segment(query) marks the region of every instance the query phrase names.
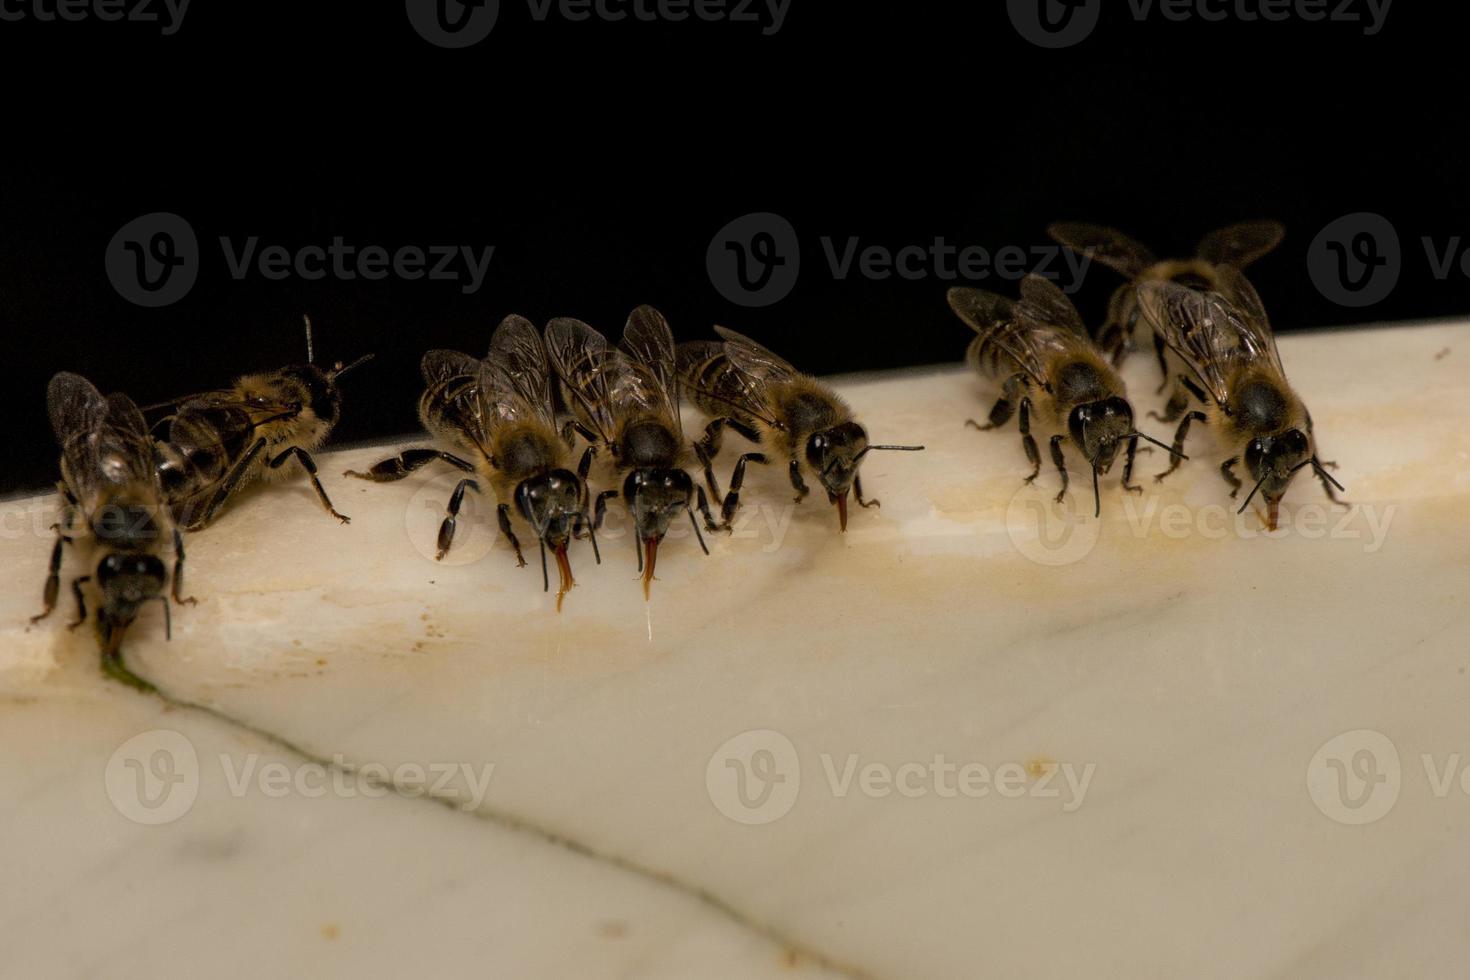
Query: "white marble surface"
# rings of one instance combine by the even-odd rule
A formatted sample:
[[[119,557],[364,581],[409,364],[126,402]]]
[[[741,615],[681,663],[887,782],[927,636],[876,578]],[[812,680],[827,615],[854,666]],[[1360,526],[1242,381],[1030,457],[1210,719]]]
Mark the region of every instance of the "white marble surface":
[[[220,714],[135,693],[101,678],[91,637],[61,629],[70,605],[31,630],[48,550],[49,501],[13,501],[0,510],[0,935],[6,937],[5,976],[1265,977],[1457,976],[1470,953],[1462,912],[1470,899],[1470,325],[1289,336],[1281,343],[1294,379],[1359,509],[1343,516],[1303,477],[1288,495],[1275,541],[1247,515],[1238,526],[1207,433],[1191,439],[1194,457],[1171,481],[1129,502],[1111,479],[1098,522],[1049,520],[1050,548],[1037,541],[1037,509],[1057,486],[1045,467],[1037,487],[1017,492],[1026,467],[1015,432],[966,430],[995,397],[960,369],[852,380],[842,386],[878,441],[925,441],[925,454],[873,454],[864,476],[883,509],[855,512],[848,535],[811,499],[793,511],[780,469],[751,470],[744,533],[700,557],[691,539],[667,542],[645,607],[627,537],[604,534],[605,564],[572,555],[579,582],[559,617],[536,569],[515,569],[483,507],[445,563],[432,562],[431,542],[452,477],[429,474],[384,487],[341,480],[340,470],[374,461],[381,449],[327,455],[322,472],[338,507],[355,519],[341,528],[300,484],[249,496],[215,528],[190,540],[189,589],[202,599],[175,614],[171,644],[156,620],[139,621],[128,656],[173,698]],[[354,776],[314,770],[307,757],[349,766],[466,766],[488,789],[472,812],[396,793],[368,798]],[[773,780],[762,806],[741,807],[720,747],[746,731],[731,750]],[[138,808],[131,753],[179,779],[158,811]],[[1140,411],[1158,405],[1142,358],[1129,367]],[[197,799],[186,753],[158,756],[176,731],[198,761]],[[278,798],[260,767],[280,762],[295,780]],[[1337,761],[1380,783],[1334,782]],[[1163,467],[1159,454],[1140,458],[1144,476]]]

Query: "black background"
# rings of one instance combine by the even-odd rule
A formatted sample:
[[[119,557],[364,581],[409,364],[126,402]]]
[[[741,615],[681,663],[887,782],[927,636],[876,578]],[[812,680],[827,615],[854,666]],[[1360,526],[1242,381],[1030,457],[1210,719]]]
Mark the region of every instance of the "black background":
[[[341,442],[412,431],[419,355],[432,346],[480,352],[501,315],[576,315],[613,334],[636,303],[658,305],[681,337],[705,336],[716,321],[755,335],[816,374],[958,360],[969,333],[945,308],[943,281],[832,279],[819,238],[856,236],[865,244],[1043,245],[1045,224],[1065,218],[1120,225],[1162,253],[1185,253],[1205,230],[1243,218],[1280,217],[1288,240],[1252,272],[1280,330],[1470,312],[1470,286],[1462,274],[1435,280],[1418,240],[1446,241],[1465,230],[1462,36],[1443,5],[1396,3],[1378,37],[1353,24],[1133,21],[1125,4],[1107,4],[1097,31],[1078,47],[1046,52],[1019,38],[1001,3],[863,5],[792,0],[783,29],[766,37],[756,24],[532,21],[523,0],[505,0],[491,37],[461,52],[431,46],[410,27],[402,3],[195,3],[172,38],[151,24],[0,22],[0,67],[8,117],[0,173],[0,318],[8,344],[4,410],[10,441],[0,490],[44,486],[55,478],[55,450],[44,412],[44,383],[55,370],[74,370],[146,404],[302,358],[301,313],[314,317],[319,361],[376,352],[378,360],[348,380]],[[456,283],[232,280],[216,246],[219,235],[296,247],[342,237],[354,245],[495,244],[485,288],[467,297]],[[198,282],[184,300],[160,310],[134,306],[116,294],[103,269],[103,250],[124,222],[153,211],[175,211],[192,223],[206,254]],[[1404,275],[1391,297],[1368,309],[1343,309],[1315,291],[1306,273],[1306,247],[1328,221],[1357,210],[1388,216],[1405,244]],[[705,273],[705,248],[723,223],[752,211],[775,211],[793,223],[802,243],[802,275],[790,296],[764,309],[742,309],[721,297]],[[1098,266],[1077,298],[1095,320],[1117,278]]]

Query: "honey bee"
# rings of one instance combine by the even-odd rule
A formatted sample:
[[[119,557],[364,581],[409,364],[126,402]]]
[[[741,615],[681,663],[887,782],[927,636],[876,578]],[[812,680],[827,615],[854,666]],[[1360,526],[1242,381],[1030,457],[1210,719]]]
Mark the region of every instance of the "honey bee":
[[[634,521],[639,565],[646,601],[653,581],[658,548],[678,512],[687,512],[702,550],[709,553],[694,515],[695,499],[709,531],[720,529],[713,521],[704,488],[695,484],[684,467],[692,458],[682,429],[675,346],[669,324],[658,311],[647,305],[636,308],[628,319],[619,348],[609,347],[605,338],[591,326],[571,318],[553,319],[545,329],[545,345],[553,368],[560,380],[562,397],[574,417],[569,425],[591,442],[582,459],[578,475],[585,481],[595,450],[606,448],[623,480],[621,494]],[[601,528],[608,498],[619,496],[617,490],[605,490],[597,496],[592,528]]]
[[[691,401],[712,418],[700,440],[694,446],[712,496],[721,501],[711,464],[721,447],[723,430],[728,427],[787,462],[789,478],[799,504],[810,491],[802,477],[803,460],[822,486],[838,513],[840,529],[845,532],[848,520],[847,502],[850,491],[862,507],[880,506],[880,500],[864,498],[858,469],[869,451],[921,451],[924,446],[870,445],[865,428],[856,421],[850,408],[828,384],[803,373],[759,343],[732,330],[717,326],[715,330],[724,340],[687,342],[677,346],[677,366]],[[771,460],[765,452],[750,452],[739,456],[722,502],[721,521],[727,530],[736,511],[747,463],[765,464]]]
[[[175,602],[192,604],[195,600],[180,595],[184,557],[182,538],[165,505],[154,464],[154,446],[142,413],[127,396],[119,393],[104,398],[89,381],[73,373],[59,373],[50,380],[47,395],[49,417],[62,451],[60,456],[62,510],[43,594],[44,610],[30,621],[36,623],[50,615],[57,603],[64,544],[74,545],[91,572],[72,579],[71,587],[77,603],[77,618],[67,628],[74,629],[88,618],[82,585],[94,581],[101,598],[94,617],[104,673],[143,691],[153,687],[127,669],[121,650],[122,637],[147,602],[158,601],[164,606],[166,637],[171,631],[168,598],[163,591],[169,579],[164,560],[171,546],[173,555],[172,596]]]
[[[1108,315],[1098,335],[1099,344],[1118,364],[1134,346],[1134,336],[1139,316],[1136,288],[1142,282],[1158,280],[1171,281],[1199,290],[1211,290],[1219,283],[1219,268],[1228,265],[1242,270],[1277,247],[1286,232],[1283,226],[1275,221],[1248,221],[1219,229],[1205,236],[1196,247],[1194,258],[1158,260],[1148,248],[1117,229],[1081,223],[1057,223],[1049,227],[1048,234],[1057,242],[1079,253],[1088,254],[1129,279],[1115,291],[1109,304]],[[1160,393],[1168,384],[1170,374],[1164,340],[1155,333],[1154,349],[1163,375]]]
[[[1259,295],[1240,271],[1221,266],[1215,289],[1205,293],[1168,282],[1150,282],[1139,285],[1139,303],[1144,316],[1194,376],[1178,379],[1207,409],[1185,413],[1175,434],[1173,449],[1182,449],[1192,421],[1206,421],[1232,452],[1219,468],[1235,499],[1244,483],[1232,470],[1243,460],[1254,485],[1239,509],[1242,514],[1258,491],[1267,502],[1267,527],[1276,530],[1280,501],[1296,472],[1310,465],[1331,501],[1342,504],[1333,491],[1344,489],[1326,470],[1337,464],[1319,461],[1310,413],[1287,382],[1273,333]],[[1155,480],[1161,480],[1178,467],[1177,459]]]
[[[331,515],[346,524],[350,519],[335,510],[321,485],[311,453],[324,443],[340,416],[341,398],[337,383],[341,376],[370,359],[369,354],[346,366],[339,362],[328,371],[314,364],[310,318],[306,318],[307,363],[240,377],[230,388],[192,395],[153,408],[173,408],[154,428],[167,427],[158,442],[158,477],[178,525],[189,532],[208,526],[235,492],[259,479],[277,480],[287,475],[283,465],[294,457],[305,471],[321,503]]]
[[[499,323],[483,361],[455,351],[434,350],[425,354],[420,366],[427,386],[419,402],[420,420],[431,433],[471,459],[435,448],[412,448],[377,464],[365,473],[347,471],[345,475],[378,482],[397,481],[437,459],[467,473],[452,492],[438,536],[437,559],[442,559],[451,547],[465,490],[482,491],[477,475],[495,490],[499,529],[513,549],[519,567],[527,565],[511,523],[511,503],[535,531],[540,542],[544,589],[550,591],[546,549],[552,548],[560,574],[557,608],[575,583],[568,560],[568,543],[589,522],[583,481],[567,467],[571,444],[556,430],[550,369],[541,336],[528,320],[512,314]],[[589,532],[597,554],[595,532]]]
[[[984,432],[1004,425],[1019,408],[1019,428],[1027,458],[1034,468],[1024,482],[1032,483],[1040,473],[1041,459],[1030,429],[1032,405],[1039,406],[1043,416],[1057,432],[1050,440],[1050,454],[1063,482],[1056,499],[1059,504],[1066,495],[1069,479],[1061,443],[1068,438],[1092,468],[1096,516],[1100,515],[1099,476],[1110,471],[1120,449],[1126,445],[1122,487],[1137,494],[1143,489],[1130,483],[1139,438],[1168,449],[1134,427],[1134,415],[1121,379],[1090,338],[1080,315],[1065,294],[1051,281],[1033,273],[1022,280],[1019,303],[983,290],[956,287],[948,291],[949,307],[978,334],[967,349],[966,360],[981,376],[1001,383],[1002,391],[983,426],[971,418],[966,424]]]

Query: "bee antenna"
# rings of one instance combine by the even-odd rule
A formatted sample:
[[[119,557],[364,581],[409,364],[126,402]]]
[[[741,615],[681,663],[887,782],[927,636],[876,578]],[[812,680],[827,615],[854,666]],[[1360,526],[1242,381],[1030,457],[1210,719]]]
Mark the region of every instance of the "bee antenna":
[[[345,366],[339,362],[328,374],[331,379],[335,380],[350,371],[360,366],[373,358],[375,354],[369,353],[362,356]]]
[[[1338,490],[1345,493],[1345,489],[1336,479],[1332,477],[1317,459],[1314,455],[1309,461],[1313,467],[1315,473],[1332,484]]]
[[[687,511],[697,539],[704,554],[708,557],[709,551],[700,530],[698,522],[695,517],[693,508],[689,508]]]
[[[583,511],[580,516],[581,519],[587,522],[588,534],[594,549],[595,562],[600,565],[600,552],[595,534],[595,528],[589,514]]]
[[[1094,496],[1095,502],[1095,519],[1100,517],[1099,475],[1099,469],[1095,464],[1092,470]]]
[[[1251,501],[1263,483],[1266,477],[1270,473],[1264,473],[1253,487],[1250,493],[1237,512],[1237,514],[1243,513],[1249,505]]]
[[[549,592],[549,577],[547,567],[546,545],[544,537],[538,537],[538,541],[540,545],[541,562],[543,570],[543,592]]]
[[[165,618],[165,637],[166,641],[171,640],[171,614],[167,596],[159,595],[148,601],[160,601],[163,606]]]
[[[303,318],[305,326],[305,330],[307,350],[307,364],[314,364],[314,356],[313,333],[312,323],[309,315],[303,313]]]
[[[870,451],[921,451],[925,449],[923,445],[915,446],[893,445],[868,445],[855,457],[855,462],[860,460]]]
[[[1128,433],[1124,438],[1141,438],[1163,449],[1171,455],[1187,461],[1190,458],[1182,452],[1140,431],[1135,430]]]

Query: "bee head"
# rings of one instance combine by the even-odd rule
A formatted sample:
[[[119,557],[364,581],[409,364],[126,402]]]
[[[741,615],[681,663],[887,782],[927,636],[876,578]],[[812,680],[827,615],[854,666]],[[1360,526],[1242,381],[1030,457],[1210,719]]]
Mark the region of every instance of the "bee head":
[[[1247,469],[1267,501],[1280,500],[1296,471],[1311,460],[1310,440],[1300,429],[1293,428],[1274,435],[1257,437],[1247,445],[1244,456]]]
[[[544,543],[558,550],[564,550],[571,534],[573,522],[581,512],[582,483],[575,474],[565,469],[557,469],[525,480],[516,487],[515,496],[519,511]]]
[[[849,490],[868,446],[867,434],[863,427],[854,420],[811,434],[805,449],[807,461],[830,496],[845,496]]]
[[[631,471],[623,483],[622,494],[635,523],[635,528],[640,540],[645,542],[662,540],[672,520],[680,513],[689,509],[694,492],[693,481],[685,471],[678,469],[652,468],[639,468]]]
[[[139,607],[144,603],[160,599],[167,577],[163,562],[155,555],[130,552],[111,552],[103,557],[96,570],[96,582],[102,597],[97,620],[109,629],[126,627],[136,618]]]
[[[329,426],[336,425],[340,412],[341,397],[337,386],[335,373],[324,370],[314,364],[292,365],[281,370],[282,386],[282,400],[300,410],[308,408],[317,420]]]
[[[1133,433],[1133,414],[1130,404],[1122,397],[1114,396],[1102,400],[1077,406],[1071,413],[1068,420],[1068,428],[1071,438],[1097,473],[1107,473],[1115,461],[1119,449]]]

